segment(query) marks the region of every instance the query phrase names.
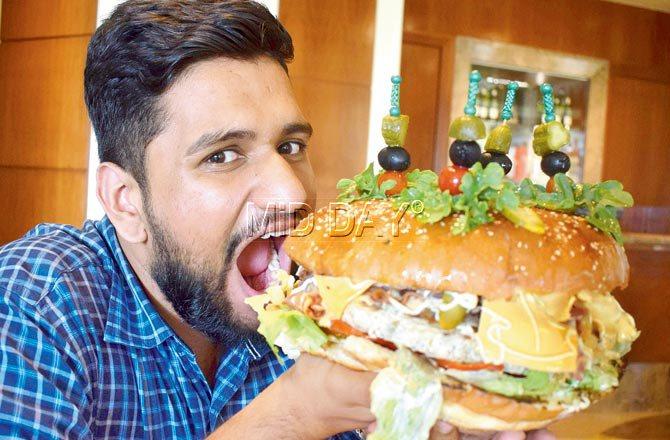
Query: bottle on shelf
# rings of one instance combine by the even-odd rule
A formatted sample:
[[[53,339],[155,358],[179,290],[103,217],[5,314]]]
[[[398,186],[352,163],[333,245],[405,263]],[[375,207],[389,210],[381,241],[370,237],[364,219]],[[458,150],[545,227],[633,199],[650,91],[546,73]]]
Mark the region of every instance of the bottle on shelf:
[[[565,127],[566,127],[569,131],[571,127],[573,122],[573,116],[571,104],[571,99],[568,95],[565,99],[565,104],[564,108],[563,119],[562,120]]]
[[[500,114],[500,108],[498,98],[498,92],[497,87],[493,87],[490,93],[490,101],[488,113],[488,119],[495,121],[499,118]]]
[[[489,110],[491,99],[491,97],[488,89],[484,88],[479,91],[477,103],[477,111],[476,115],[482,119],[485,120],[489,119]]]

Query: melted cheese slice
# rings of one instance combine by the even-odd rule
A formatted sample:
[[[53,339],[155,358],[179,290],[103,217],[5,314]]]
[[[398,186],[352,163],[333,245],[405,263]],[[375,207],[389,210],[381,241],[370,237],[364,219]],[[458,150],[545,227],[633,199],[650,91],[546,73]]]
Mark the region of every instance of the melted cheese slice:
[[[322,304],[326,313],[324,318],[329,319],[340,319],[349,303],[364,293],[374,282],[369,280],[353,283],[350,278],[344,277],[321,276],[317,275],[314,278],[322,299]]]
[[[583,291],[579,293],[578,297],[582,301],[582,305],[589,311],[590,318],[598,330],[599,338],[601,347],[605,350],[606,355],[611,358],[618,358],[622,356],[630,350],[630,346],[640,334],[636,327],[633,317],[623,310],[620,305],[611,294],[602,294]]]
[[[506,363],[539,371],[556,372],[571,372],[577,369],[577,334],[574,328],[560,323],[553,316],[557,310],[552,311],[551,315],[545,312],[540,301],[529,294],[520,293],[512,300],[484,301],[477,336],[484,358],[489,362],[497,364]]]
[[[552,293],[539,296],[530,294],[525,294],[525,298],[530,301],[533,301],[537,307],[558,322],[564,322],[570,319],[570,312],[575,301],[576,297],[572,295],[568,295],[563,293]]]

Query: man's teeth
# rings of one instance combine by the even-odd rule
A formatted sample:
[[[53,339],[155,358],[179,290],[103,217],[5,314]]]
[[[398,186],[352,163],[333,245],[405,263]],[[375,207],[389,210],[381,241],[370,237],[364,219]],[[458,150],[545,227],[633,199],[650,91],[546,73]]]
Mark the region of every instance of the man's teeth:
[[[280,259],[278,253],[276,249],[272,248],[272,255],[268,265],[268,269],[269,273],[273,274],[276,271],[280,269]]]
[[[290,232],[285,230],[283,231],[268,232],[261,236],[260,238],[263,239],[267,239],[273,237],[281,237],[286,235]]]

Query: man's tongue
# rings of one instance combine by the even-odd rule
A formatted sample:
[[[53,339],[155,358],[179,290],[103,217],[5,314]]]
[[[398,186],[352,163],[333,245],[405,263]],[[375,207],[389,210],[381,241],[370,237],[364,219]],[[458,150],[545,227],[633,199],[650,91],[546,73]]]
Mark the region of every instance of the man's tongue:
[[[263,291],[266,288],[269,276],[267,269],[273,254],[273,245],[271,240],[259,238],[250,243],[241,253],[237,262],[240,272],[248,284],[255,290]]]
[[[272,280],[272,272],[278,269],[289,271],[291,266],[291,261],[288,255],[283,250],[282,245],[286,237],[282,236],[268,239],[256,239],[243,249],[237,261],[238,268],[241,274],[249,286],[253,289],[260,292],[264,291],[268,286]]]

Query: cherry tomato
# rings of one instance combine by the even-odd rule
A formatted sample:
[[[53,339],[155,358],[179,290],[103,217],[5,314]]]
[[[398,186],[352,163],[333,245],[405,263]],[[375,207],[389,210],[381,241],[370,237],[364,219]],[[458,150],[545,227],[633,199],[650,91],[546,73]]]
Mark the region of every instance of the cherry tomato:
[[[377,182],[380,187],[384,181],[391,180],[395,180],[396,183],[395,186],[387,190],[386,190],[385,194],[388,196],[399,194],[407,185],[407,178],[405,172],[391,171],[386,171],[379,175]]]
[[[548,181],[546,185],[546,191],[549,192],[554,192],[555,188],[554,179],[552,175]]]
[[[461,192],[459,188],[463,175],[468,172],[468,168],[457,166],[448,166],[443,169],[440,174],[439,179],[439,186],[442,191],[448,191],[452,195],[460,194]]]

